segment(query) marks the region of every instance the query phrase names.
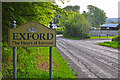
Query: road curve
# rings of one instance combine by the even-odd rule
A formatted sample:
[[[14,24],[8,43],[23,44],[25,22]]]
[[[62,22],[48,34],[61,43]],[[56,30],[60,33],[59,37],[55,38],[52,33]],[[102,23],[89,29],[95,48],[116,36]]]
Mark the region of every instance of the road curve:
[[[103,78],[118,78],[118,69],[119,71],[118,67],[119,63],[118,62],[118,57],[119,51],[116,49],[111,48],[97,45],[97,43],[107,41],[112,41],[110,40],[73,40],[60,37],[57,37],[57,45],[56,43],[57,48],[61,53],[62,55],[65,59],[70,61],[70,65],[72,68],[70,69],[73,69],[74,67],[75,71],[73,72],[79,72],[78,78],[100,78],[98,79]]]

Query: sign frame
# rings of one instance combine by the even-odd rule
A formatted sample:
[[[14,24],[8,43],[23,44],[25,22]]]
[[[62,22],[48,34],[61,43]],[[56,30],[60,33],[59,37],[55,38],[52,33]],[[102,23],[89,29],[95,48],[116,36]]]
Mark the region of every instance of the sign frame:
[[[8,32],[8,37],[9,41],[8,39],[9,45],[11,47],[55,47],[56,45],[56,30],[54,29],[50,29],[52,28],[47,27],[44,25],[40,23],[36,22],[30,22],[32,21],[25,23],[21,25],[16,28],[9,29]],[[26,45],[28,46],[23,45],[16,45],[17,43],[15,45],[11,45],[13,44],[10,42],[14,40],[11,40],[11,36],[12,34],[10,33],[14,33],[10,31],[15,31],[17,29],[21,28],[25,26],[25,28],[27,24],[28,25],[33,24],[31,25],[35,24],[39,26],[37,26],[38,30],[39,31],[41,31],[38,29],[42,28],[46,29],[47,31],[45,32],[46,34],[47,32],[49,30],[52,32],[53,36],[54,41],[53,39],[52,42],[53,44],[48,46],[47,42],[49,43],[51,40],[46,40],[45,42],[45,40],[37,40],[38,41],[39,41],[40,44],[40,42],[41,41],[43,41],[41,43],[46,43],[46,45],[32,45],[32,42],[31,45]],[[19,44],[21,43],[22,44],[22,41],[25,41],[26,43],[31,41],[29,40],[30,41],[21,40],[19,41],[18,39]],[[30,32],[26,32],[26,34],[29,33],[33,33],[34,35],[34,32]],[[43,31],[42,31],[41,35],[44,34],[44,33],[45,30]],[[36,40],[33,40],[30,42],[35,41],[36,41]],[[30,29],[31,26],[29,26],[29,27]],[[35,33],[39,33],[37,32],[35,32]],[[47,34],[47,36],[48,35],[50,34]],[[21,33],[22,33],[22,32],[21,31]],[[45,36],[44,35],[44,37],[45,37]],[[15,41],[16,41],[16,40],[15,39]],[[21,41],[21,42],[20,43],[20,41]],[[28,28],[28,27],[27,27],[27,28]]]
[[[17,47],[16,46],[10,46],[13,47],[13,76],[15,80],[17,80]],[[52,54],[53,52],[52,52],[52,46],[51,45],[49,49],[50,56],[49,56],[50,58],[49,58],[49,66],[50,68],[49,68],[49,76],[50,76],[50,80],[52,80]],[[13,21],[13,29],[16,29],[16,21]],[[55,46],[54,47],[56,46],[56,30],[55,30]],[[50,22],[50,29],[52,29],[52,23]],[[10,39],[10,32],[9,32],[9,39]],[[36,46],[36,47],[39,47],[39,46]],[[41,46],[41,47],[44,47],[44,46]],[[35,21],[34,23],[36,23]],[[47,46],[47,47],[49,47]],[[26,23],[27,24],[27,23]],[[39,23],[40,24],[40,23]],[[24,25],[24,24],[23,24]],[[44,26],[44,25],[43,25]],[[9,30],[10,31],[10,30]],[[32,47],[32,46],[31,47]],[[34,46],[35,47],[35,46]]]

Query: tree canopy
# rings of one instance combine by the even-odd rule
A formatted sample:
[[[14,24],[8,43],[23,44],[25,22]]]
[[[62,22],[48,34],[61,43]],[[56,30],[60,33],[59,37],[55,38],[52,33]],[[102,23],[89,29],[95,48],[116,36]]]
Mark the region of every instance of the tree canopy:
[[[72,12],[72,11],[78,13],[79,13],[80,7],[81,6],[76,5],[74,6],[67,6],[63,8],[65,11]]]
[[[62,27],[63,25],[61,24],[61,21],[62,21],[62,23],[64,23],[64,21],[62,21],[63,20],[68,18],[66,18],[66,15],[69,16],[69,15],[72,15],[73,13],[79,13],[79,10],[80,10],[80,6],[77,6],[77,5],[76,6],[67,6],[62,9],[66,12],[66,14],[62,15],[61,14],[58,14],[54,17],[54,24],[60,24]],[[68,14],[68,15],[67,14]],[[61,21],[60,21],[61,20]]]
[[[64,32],[64,36],[69,37],[83,38],[88,38],[89,36],[90,23],[85,19],[83,15],[76,13],[78,14],[75,14],[70,17],[68,17],[68,19],[64,21],[64,25],[65,27]]]
[[[17,28],[20,25],[25,23],[29,21],[33,21],[38,22],[45,25],[46,26],[48,26],[49,22],[52,21],[53,21],[54,16],[57,14],[63,13],[64,15],[64,11],[52,2],[18,2],[20,3],[16,2],[6,2],[8,3],[4,2],[6,3],[3,2],[2,7],[2,26],[3,26],[2,28],[3,40],[7,40],[8,30],[8,29],[12,27],[12,21],[15,20],[16,20]]]
[[[87,8],[88,8],[88,12],[86,13],[85,11],[83,14],[86,19],[92,24],[92,26],[98,27],[100,25],[104,24],[106,21],[106,16],[105,12],[97,7],[96,7],[92,5],[88,5]]]

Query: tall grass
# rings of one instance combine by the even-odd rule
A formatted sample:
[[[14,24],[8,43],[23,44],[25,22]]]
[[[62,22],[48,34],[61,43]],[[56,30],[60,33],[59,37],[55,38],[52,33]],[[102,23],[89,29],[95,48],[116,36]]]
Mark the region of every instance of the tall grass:
[[[49,78],[49,47],[28,47],[24,48],[22,47],[18,47],[17,50],[17,77],[20,78]],[[59,53],[55,47],[53,47],[53,63],[52,61],[53,65],[53,78],[75,78],[75,77],[74,73],[70,70],[70,68],[67,63],[63,58],[60,53]],[[2,52],[2,58],[3,56],[2,61],[2,74],[3,78],[13,78],[13,52],[12,47],[11,49],[5,41],[2,46],[3,47],[2,50],[3,54]]]

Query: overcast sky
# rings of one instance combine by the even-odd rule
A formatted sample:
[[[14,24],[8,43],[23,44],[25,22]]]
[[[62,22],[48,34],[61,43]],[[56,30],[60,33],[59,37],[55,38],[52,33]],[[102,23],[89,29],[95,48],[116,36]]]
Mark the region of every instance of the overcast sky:
[[[84,11],[89,11],[87,9],[87,5],[92,5],[97,7],[103,10],[105,11],[103,12],[105,12],[107,17],[110,18],[118,18],[118,3],[120,0],[70,0],[70,2],[69,3],[65,2],[65,4],[61,4],[63,3],[59,1],[61,0],[56,0],[56,2],[60,7],[61,5],[61,9],[62,8],[68,5],[73,5],[73,6],[77,5],[80,6],[80,13],[82,13]]]

